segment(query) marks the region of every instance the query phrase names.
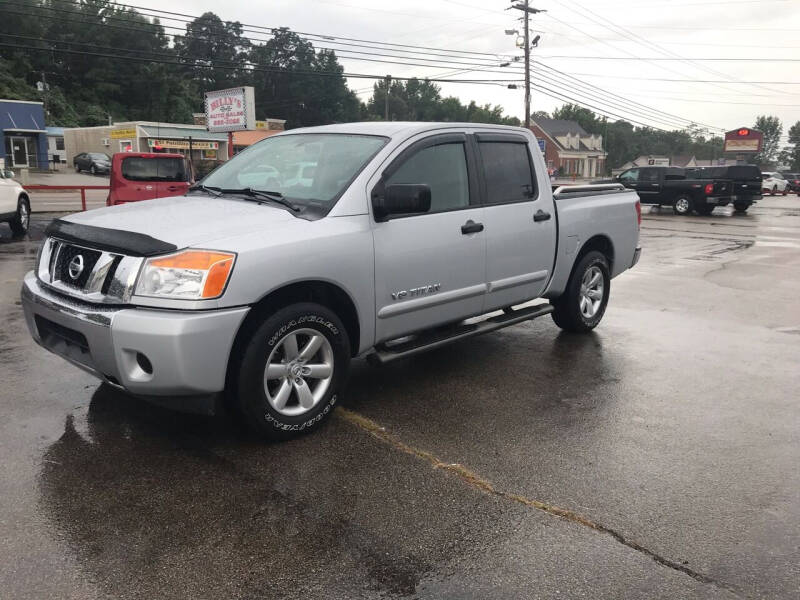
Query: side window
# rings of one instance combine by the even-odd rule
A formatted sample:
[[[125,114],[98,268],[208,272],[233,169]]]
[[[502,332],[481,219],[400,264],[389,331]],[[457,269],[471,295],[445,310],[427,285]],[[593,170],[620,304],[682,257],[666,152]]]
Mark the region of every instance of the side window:
[[[464,143],[458,142],[437,145],[424,148],[411,156],[386,180],[385,184],[427,184],[431,190],[431,213],[469,207],[469,181]]]
[[[658,182],[658,171],[655,169],[642,169],[639,174],[639,181],[644,182],[652,183],[653,182]]]
[[[634,183],[638,181],[639,169],[631,169],[621,174],[619,178],[622,182]]]
[[[532,200],[536,195],[536,188],[529,156],[526,144],[513,142],[479,142],[480,153],[482,160],[486,184],[487,204],[509,203]]]

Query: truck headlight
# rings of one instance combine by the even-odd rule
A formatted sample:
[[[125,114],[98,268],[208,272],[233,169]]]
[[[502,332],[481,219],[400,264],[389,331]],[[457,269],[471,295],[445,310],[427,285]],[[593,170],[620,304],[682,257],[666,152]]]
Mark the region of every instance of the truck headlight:
[[[235,262],[235,254],[217,251],[199,250],[186,250],[167,256],[151,258],[144,262],[135,289],[135,295],[154,297],[195,300],[216,298],[222,295]]]

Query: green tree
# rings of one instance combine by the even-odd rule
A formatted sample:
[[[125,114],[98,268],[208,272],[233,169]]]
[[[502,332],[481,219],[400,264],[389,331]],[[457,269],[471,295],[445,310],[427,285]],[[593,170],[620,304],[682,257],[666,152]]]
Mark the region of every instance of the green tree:
[[[781,160],[789,166],[790,170],[796,172],[800,171],[800,121],[798,121],[789,128],[788,134],[789,138],[788,141],[789,145],[782,153]]]
[[[780,119],[774,116],[761,115],[756,118],[754,129],[762,132],[764,137],[762,151],[754,157],[755,163],[766,167],[773,167],[778,158],[780,139],[783,129]]]

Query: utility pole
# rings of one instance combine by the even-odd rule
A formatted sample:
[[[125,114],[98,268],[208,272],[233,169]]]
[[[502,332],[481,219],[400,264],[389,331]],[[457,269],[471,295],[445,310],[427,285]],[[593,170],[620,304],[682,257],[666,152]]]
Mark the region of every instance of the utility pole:
[[[512,5],[512,8],[519,10],[523,12],[524,32],[524,51],[525,85],[525,128],[530,127],[530,106],[531,102],[530,81],[530,53],[531,49],[529,25],[529,20],[530,14],[536,14],[546,11],[539,9],[529,7],[529,0],[520,0],[520,3]],[[537,43],[539,37],[537,35]]]
[[[386,82],[384,109],[385,107],[385,120],[389,122],[389,97],[391,82],[392,78],[391,75],[386,75],[385,80],[385,84]]]

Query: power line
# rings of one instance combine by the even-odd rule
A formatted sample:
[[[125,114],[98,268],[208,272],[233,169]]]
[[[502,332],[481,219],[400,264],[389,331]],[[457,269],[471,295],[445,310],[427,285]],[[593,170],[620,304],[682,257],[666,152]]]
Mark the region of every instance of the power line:
[[[378,80],[384,79],[385,75],[355,73],[281,69],[264,67],[250,63],[237,62],[238,66],[232,66],[216,64],[189,64],[175,60],[171,61],[140,57],[64,49],[58,49],[58,52],[123,60],[130,60],[163,64],[171,64],[186,67],[239,70],[242,64],[247,64],[252,67],[249,71],[258,72],[281,73],[291,75],[299,75],[372,79]],[[503,79],[483,80],[426,79],[427,81],[449,83],[490,84],[495,85],[507,83],[514,80]],[[27,50],[51,52],[55,49],[32,46],[26,46],[0,42],[0,47],[6,47]],[[406,81],[422,79],[418,77],[392,77],[393,79]]]

